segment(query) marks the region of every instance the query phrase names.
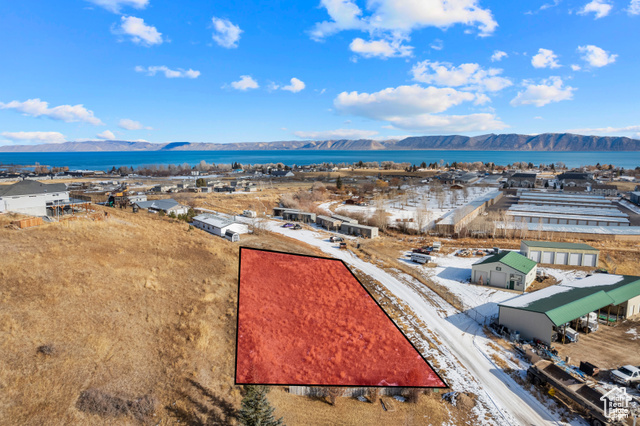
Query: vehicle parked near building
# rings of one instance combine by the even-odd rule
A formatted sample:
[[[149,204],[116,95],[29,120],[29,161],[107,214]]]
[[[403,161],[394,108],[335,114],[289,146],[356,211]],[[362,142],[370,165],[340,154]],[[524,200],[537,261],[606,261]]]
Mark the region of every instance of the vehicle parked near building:
[[[329,240],[331,241],[329,242],[343,242],[344,240],[344,238],[339,236],[331,236]]]

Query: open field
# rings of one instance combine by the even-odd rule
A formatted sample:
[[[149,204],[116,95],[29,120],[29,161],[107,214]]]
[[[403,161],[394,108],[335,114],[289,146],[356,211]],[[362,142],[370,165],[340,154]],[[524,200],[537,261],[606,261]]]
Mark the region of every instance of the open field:
[[[187,224],[144,214],[135,215],[110,208],[110,219],[98,221],[82,219],[15,231],[4,226],[12,217],[4,215],[0,221],[0,302],[0,424],[94,424],[135,421],[130,417],[101,417],[86,411],[107,401],[117,413],[115,398],[132,401],[147,394],[157,408],[153,423],[166,424],[198,418],[225,423],[234,421],[232,407],[239,408],[240,390],[233,385],[238,245],[189,228]],[[248,237],[244,244],[311,254],[316,250],[278,236]],[[95,388],[103,397],[101,401],[78,402],[82,391]],[[197,410],[199,402],[208,407],[206,414]]]

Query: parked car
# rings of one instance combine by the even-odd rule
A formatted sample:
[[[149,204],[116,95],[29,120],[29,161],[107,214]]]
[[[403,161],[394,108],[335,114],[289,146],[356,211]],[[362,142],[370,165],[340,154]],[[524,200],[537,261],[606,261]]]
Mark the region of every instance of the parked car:
[[[614,382],[621,384],[625,386],[632,386],[636,384],[640,384],[640,368],[630,365],[626,365],[611,372],[611,377]]]
[[[339,236],[331,236],[330,238],[330,242],[343,242],[344,240],[344,238]]]
[[[281,226],[284,228],[293,228],[294,226],[294,224],[292,223],[286,223]]]
[[[413,253],[430,254],[431,254],[432,250],[432,248],[430,247],[420,247],[422,248],[417,248],[412,250]]]
[[[342,242],[339,244],[339,248],[342,249],[347,249],[347,244],[346,242]]]
[[[303,228],[302,227],[300,224],[294,224],[296,225],[292,228],[295,230],[299,230]]]

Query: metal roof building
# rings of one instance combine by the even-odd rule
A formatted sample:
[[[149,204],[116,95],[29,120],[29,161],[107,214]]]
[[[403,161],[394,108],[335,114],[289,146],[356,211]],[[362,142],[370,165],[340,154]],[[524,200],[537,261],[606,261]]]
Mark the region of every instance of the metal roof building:
[[[529,340],[538,339],[550,345],[555,328],[571,322],[591,312],[600,312],[607,315],[613,314],[618,318],[626,318],[638,315],[640,311],[640,277],[603,274],[596,274],[586,278],[553,286],[534,292],[525,294],[499,304],[499,323],[511,330],[519,332],[521,338]]]
[[[586,244],[578,243],[561,243],[545,241],[532,241],[522,240],[520,253],[533,261],[540,263],[596,267],[599,259],[599,250]]]
[[[623,217],[616,217],[599,215],[597,216],[582,214],[582,211],[574,208],[571,212],[563,213],[550,213],[526,211],[519,211],[511,209],[507,210],[507,215],[513,217],[513,221],[528,223],[533,225],[532,230],[538,224],[580,225],[593,226],[630,226],[629,218]]]
[[[504,251],[500,253],[484,257],[472,265],[472,282],[479,284],[514,290],[525,291],[535,278],[537,269],[537,263],[514,251]]]
[[[244,234],[250,232],[247,225],[224,217],[211,214],[201,214],[193,218],[192,221],[193,226],[218,236],[223,237],[231,236],[230,240],[234,242],[239,240],[233,238],[233,234]]]

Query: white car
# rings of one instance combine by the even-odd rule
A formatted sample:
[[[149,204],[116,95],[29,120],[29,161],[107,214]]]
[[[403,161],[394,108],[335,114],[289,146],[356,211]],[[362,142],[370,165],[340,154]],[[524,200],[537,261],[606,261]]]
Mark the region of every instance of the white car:
[[[611,372],[611,375],[614,382],[627,386],[630,386],[636,384],[640,384],[640,368],[630,365],[626,365]]]

